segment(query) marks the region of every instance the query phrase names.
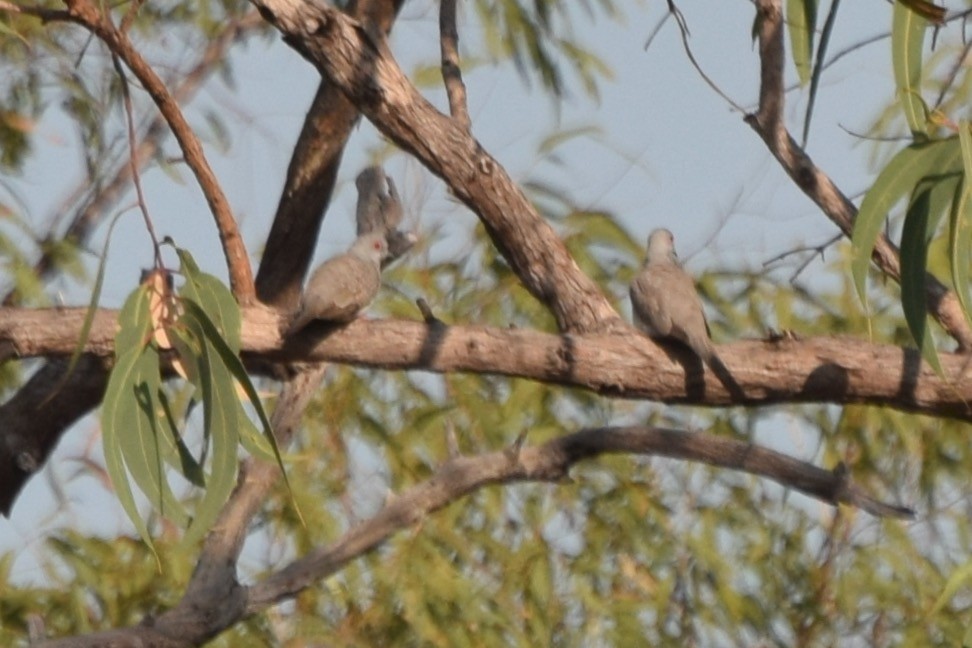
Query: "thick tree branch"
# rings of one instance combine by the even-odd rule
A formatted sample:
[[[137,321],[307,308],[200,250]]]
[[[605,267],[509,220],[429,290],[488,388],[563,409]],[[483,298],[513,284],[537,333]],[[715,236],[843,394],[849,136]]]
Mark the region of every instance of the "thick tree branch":
[[[115,27],[107,16],[88,0],[67,0],[66,3],[73,20],[88,29],[106,44],[109,49],[120,58],[139,80],[166,119],[182,150],[186,162],[194,174],[214,216],[227,263],[231,288],[234,295],[241,304],[250,304],[256,299],[252,271],[244,243],[228,201],[206,158],[201,144],[182,113],[178,103],[163,82],[135,48],[126,34]]]
[[[284,0],[253,0],[263,15],[284,33],[287,41],[316,65],[386,136],[418,158],[429,170],[445,180],[452,192],[480,217],[495,244],[529,291],[551,309],[561,330],[577,332],[603,331],[619,324],[621,320],[594,282],[581,271],[549,224],[545,222],[501,166],[480,144],[451,118],[439,112],[416,91],[396,63],[383,37],[340,12],[321,3],[297,3]]]
[[[54,389],[64,375],[68,362],[67,357],[49,361],[24,384],[11,399],[0,405],[0,492],[0,514],[7,516],[25,481],[43,466],[51,450],[65,430],[102,400],[107,383],[107,357],[90,355],[83,357],[75,368],[71,380],[55,393]]]
[[[853,204],[795,141],[786,128],[783,117],[784,98],[783,69],[785,58],[783,38],[783,14],[780,0],[758,0],[756,4],[761,73],[760,99],[758,112],[747,116],[746,121],[761,137],[770,151],[798,187],[849,237],[852,232],[857,209]],[[930,274],[926,274],[925,284],[929,310],[935,318],[958,343],[959,350],[972,351],[972,331],[964,317],[956,295]],[[895,280],[900,280],[900,266],[899,251],[884,234],[877,239],[871,258],[880,270]]]
[[[245,359],[262,362],[332,362],[383,369],[500,374],[583,388],[604,395],[665,402],[723,406],[736,404],[761,405],[795,402],[859,403],[888,406],[902,410],[972,421],[972,382],[965,378],[972,368],[966,355],[941,353],[946,379],[942,380],[921,361],[916,350],[869,343],[849,337],[741,341],[718,346],[718,353],[742,389],[746,400],[737,403],[711,371],[704,371],[695,355],[674,343],[662,347],[629,328],[609,334],[555,335],[532,330],[434,324],[405,320],[357,320],[339,329],[313,323],[304,333],[286,341],[281,339],[282,315],[271,309],[255,307],[244,310],[242,341]],[[71,354],[78,338],[85,309],[0,309],[0,357]],[[111,355],[115,329],[115,312],[104,310],[96,315],[85,351],[100,356]],[[7,420],[4,407],[0,405],[0,420]]]

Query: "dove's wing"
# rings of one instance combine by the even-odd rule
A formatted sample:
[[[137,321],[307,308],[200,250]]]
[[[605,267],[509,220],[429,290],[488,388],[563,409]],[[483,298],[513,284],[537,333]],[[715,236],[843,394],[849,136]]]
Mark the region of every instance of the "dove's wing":
[[[322,320],[336,322],[346,322],[351,320],[373,300],[380,288],[380,271],[374,263],[350,254],[343,254],[326,261],[316,269],[309,280],[296,315],[288,328],[288,335],[295,333],[314,320]]]
[[[631,286],[631,299],[636,322],[649,335],[655,337],[672,337],[686,344],[706,362],[712,353],[707,324],[701,302],[696,292],[693,280],[684,270],[673,262],[647,264]]]

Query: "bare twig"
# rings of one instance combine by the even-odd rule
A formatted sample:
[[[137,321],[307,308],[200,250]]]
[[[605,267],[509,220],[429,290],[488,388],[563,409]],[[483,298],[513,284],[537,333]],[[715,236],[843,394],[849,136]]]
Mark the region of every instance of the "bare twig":
[[[126,119],[129,149],[129,159],[132,179],[136,193],[138,206],[142,215],[148,233],[152,242],[156,268],[163,268],[160,246],[147,206],[143,192],[137,161],[136,138],[133,115],[133,110],[129,86],[125,73],[117,56],[112,54],[112,63],[119,77],[122,90],[124,112]],[[138,1],[132,4],[138,5]]]
[[[733,100],[705,73],[696,59],[689,44],[690,33],[687,24],[683,15],[676,5],[674,4],[674,0],[667,0],[669,12],[675,19],[678,25],[681,39],[683,47],[690,62],[704,81],[721,97],[733,108],[740,113],[746,113],[746,109]]]
[[[440,31],[441,71],[448,98],[451,115],[463,129],[468,131],[471,127],[471,121],[469,115],[465,88],[461,75],[458,46],[459,39],[457,27],[456,0],[441,0],[439,22]]]
[[[761,137],[770,151],[793,180],[849,238],[858,210],[796,142],[787,130],[782,116],[784,103],[783,80],[784,49],[783,42],[783,20],[780,0],[757,0],[759,49],[761,62],[761,86],[758,112],[746,116],[745,120]],[[925,286],[928,297],[929,310],[935,318],[958,343],[959,349],[965,351],[972,350],[972,330],[966,321],[956,296],[932,275],[926,274]],[[900,262],[898,249],[883,235],[877,238],[872,255],[873,260],[880,270],[895,280],[900,280]]]
[[[948,91],[954,84],[959,72],[967,66],[967,58],[969,53],[972,48],[972,42],[966,42],[961,51],[955,58],[943,83],[935,102],[933,105],[936,109],[942,104]]]
[[[213,214],[227,261],[231,287],[236,298],[242,304],[251,304],[255,298],[252,271],[244,243],[228,201],[206,158],[201,144],[186,120],[178,104],[163,82],[135,48],[125,33],[116,28],[104,14],[89,0],[68,0],[67,3],[72,20],[85,27],[101,39],[114,54],[121,58],[153,99],[172,130],[182,150],[187,164],[194,173]]]
[[[792,255],[799,254],[806,252],[814,252],[800,262],[790,278],[791,284],[818,255],[823,261],[825,250],[835,243],[843,238],[843,234],[839,234],[832,237],[825,242],[815,246],[800,246],[783,252],[769,259],[761,264],[765,268]]]

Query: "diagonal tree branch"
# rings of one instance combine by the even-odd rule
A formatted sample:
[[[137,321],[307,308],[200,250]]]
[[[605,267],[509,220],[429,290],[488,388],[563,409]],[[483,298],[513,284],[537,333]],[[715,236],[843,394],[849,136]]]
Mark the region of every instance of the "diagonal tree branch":
[[[662,456],[708,464],[768,478],[831,505],[845,504],[861,508],[876,516],[910,518],[915,514],[908,508],[882,503],[852,484],[843,465],[831,472],[756,445],[709,434],[661,428],[635,426],[586,429],[551,440],[541,446],[522,447],[522,438],[506,450],[471,457],[454,456],[437,469],[434,475],[393,498],[374,517],[354,527],[334,544],[314,550],[247,589],[233,583],[230,600],[223,591],[210,591],[221,604],[221,615],[206,614],[206,608],[181,605],[140,626],[51,642],[51,648],[102,646],[197,646],[237,622],[297,594],[334,573],[353,560],[375,550],[396,533],[417,524],[428,515],[485,487],[520,482],[564,482],[572,465],[607,454]]]
[[[206,158],[201,144],[186,120],[177,102],[163,82],[139,53],[126,34],[115,27],[107,16],[88,0],[67,0],[68,11],[74,21],[85,27],[103,41],[110,50],[120,58],[139,80],[166,119],[182,150],[187,164],[193,172],[214,216],[227,263],[231,288],[238,301],[245,305],[254,302],[255,292],[252,271],[244,243],[228,201]]]
[[[783,14],[780,0],[758,0],[756,4],[761,73],[760,99],[758,112],[748,115],[745,120],[757,133],[794,183],[849,237],[857,214],[857,208],[851,202],[798,144],[786,129],[783,117],[784,98],[783,67],[785,58],[783,36]],[[966,321],[956,295],[931,274],[926,274],[925,286],[929,309],[935,318],[958,343],[959,350],[972,351],[972,329]],[[877,240],[871,257],[879,269],[896,281],[900,280],[900,265],[899,250],[883,233]]]
[[[253,0],[263,15],[285,34],[285,40],[315,64],[322,74],[332,81],[382,133],[419,159],[431,171],[443,179],[458,198],[479,216],[491,238],[526,287],[538,299],[550,308],[561,331],[585,332],[607,330],[620,324],[620,318],[594,282],[581,271],[549,224],[544,221],[499,163],[466,131],[452,119],[436,110],[411,84],[396,63],[383,37],[337,10],[321,4],[287,2],[283,0]]]
[[[828,471],[760,446],[710,434],[652,427],[632,426],[587,429],[556,438],[540,446],[511,449],[478,456],[452,458],[440,467],[432,477],[397,496],[371,519],[351,529],[333,545],[312,551],[249,589],[246,610],[255,613],[273,604],[294,596],[307,587],[335,572],[350,561],[378,547],[395,532],[418,523],[426,516],[485,486],[528,481],[561,482],[569,477],[569,470],[574,464],[608,454],[660,456],[697,462],[765,477],[831,505],[846,504],[860,508],[876,516],[911,518],[915,514],[909,508],[881,503],[850,482],[845,468]]]
[[[8,515],[15,499],[28,478],[43,466],[60,437],[68,427],[100,403],[107,381],[108,364],[102,357],[79,363],[53,399],[48,400],[56,385],[61,385],[68,364],[58,359],[36,372],[4,406],[11,418],[6,419],[0,446],[0,514]],[[194,94],[224,56],[229,46],[264,23],[257,13],[253,12],[227,25],[209,44],[190,71],[171,94],[175,101],[184,101]],[[128,189],[133,161],[126,159],[120,164],[110,180],[80,208],[64,237],[79,243],[85,241],[103,217]],[[142,167],[159,149],[165,134],[165,118],[157,117],[150,122],[143,139],[137,148],[135,166]],[[40,257],[35,267],[40,276],[50,274],[55,268],[50,255]],[[6,305],[19,299],[15,292],[3,298]],[[5,350],[0,349],[0,362],[13,357]]]

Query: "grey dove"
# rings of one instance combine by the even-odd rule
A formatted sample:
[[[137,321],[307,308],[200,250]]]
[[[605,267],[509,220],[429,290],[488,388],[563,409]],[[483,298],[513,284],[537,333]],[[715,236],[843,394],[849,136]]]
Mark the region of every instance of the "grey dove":
[[[388,249],[383,230],[358,237],[347,252],[324,261],[312,274],[307,283],[298,308],[287,330],[288,336],[302,329],[313,320],[323,320],[343,323],[353,319],[370,304],[377,294],[381,285],[380,263],[387,254]]]
[[[683,270],[676,255],[672,233],[666,229],[653,230],[648,239],[646,259],[640,272],[630,286],[630,297],[633,309],[634,320],[638,328],[652,338],[673,338],[685,344],[703,361],[718,373],[725,370],[712,345],[700,298],[697,293],[693,279]]]

